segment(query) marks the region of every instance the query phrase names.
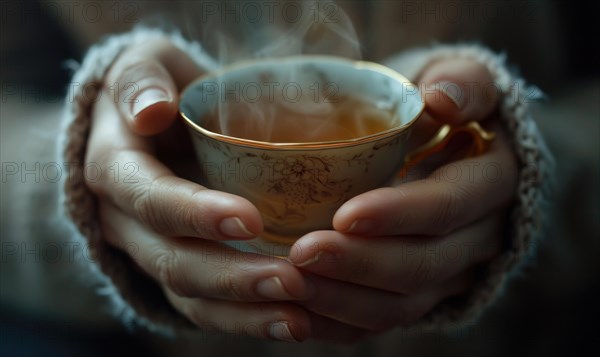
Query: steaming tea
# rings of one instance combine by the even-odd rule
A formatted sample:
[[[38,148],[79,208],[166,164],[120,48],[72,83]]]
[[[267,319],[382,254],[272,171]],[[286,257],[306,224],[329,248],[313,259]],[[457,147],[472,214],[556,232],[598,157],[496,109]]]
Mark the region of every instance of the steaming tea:
[[[180,113],[190,131],[200,166],[204,186],[244,197],[257,207],[263,219],[264,230],[260,237],[243,245],[240,249],[271,255],[286,256],[291,244],[307,233],[331,228],[333,218],[337,210],[349,199],[364,192],[386,185],[409,157],[425,157],[440,150],[452,133],[463,131],[472,132],[479,152],[484,152],[494,133],[485,132],[475,122],[459,127],[442,126],[432,139],[423,146],[412,151],[408,150],[410,132],[425,107],[420,92],[406,78],[386,67],[373,63],[323,56],[298,56],[285,58],[263,58],[231,66],[199,78],[183,92],[180,103]],[[235,91],[231,88],[249,88],[264,81],[265,74],[281,83],[278,88],[285,88],[284,83],[300,83],[304,95],[287,101],[291,96],[274,94],[272,99],[247,95],[242,99],[244,91]],[[328,82],[336,85],[337,95],[326,100],[315,101],[312,83],[320,83],[323,90]],[[347,140],[365,136],[365,140]]]
[[[347,140],[371,135],[390,129],[398,124],[399,120],[394,120],[392,111],[388,108],[378,108],[375,103],[365,101],[353,96],[344,96],[328,102],[314,104],[309,108],[278,101],[261,100],[256,103],[250,103],[238,102],[229,104],[212,112],[201,120],[205,128],[214,132],[240,138],[275,143],[306,142],[317,142]]]

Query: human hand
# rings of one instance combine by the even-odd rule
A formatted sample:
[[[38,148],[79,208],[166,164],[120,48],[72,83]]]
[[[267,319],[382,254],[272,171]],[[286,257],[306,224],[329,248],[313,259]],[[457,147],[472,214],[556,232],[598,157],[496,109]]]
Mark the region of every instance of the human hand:
[[[220,241],[250,239],[261,233],[263,228],[260,214],[251,203],[240,197],[207,189],[176,174],[186,172],[185,168],[196,164],[187,134],[176,119],[178,108],[178,92],[202,72],[189,58],[166,39],[146,43],[128,49],[114,63],[107,74],[102,94],[93,109],[91,130],[85,166],[98,165],[103,173],[115,173],[87,180],[87,185],[97,195],[100,223],[104,238],[112,245],[128,254],[140,269],[156,280],[173,306],[197,326],[258,337],[292,341],[306,339],[310,330],[309,313],[291,301],[305,298],[309,293],[305,280],[299,270],[285,260],[236,251]]]
[[[416,180],[391,187],[377,189],[352,198],[337,211],[333,220],[334,231],[319,231],[308,234],[296,242],[290,251],[289,260],[305,271],[307,277],[316,288],[316,295],[298,303],[320,316],[312,325],[313,331],[328,330],[333,340],[352,340],[369,333],[384,331],[399,325],[410,324],[429,312],[445,298],[465,293],[473,284],[473,271],[476,266],[488,262],[500,253],[502,244],[502,228],[507,208],[516,190],[516,162],[508,139],[496,119],[498,97],[491,76],[485,67],[471,60],[458,58],[439,61],[429,66],[419,78],[420,88],[427,88],[438,82],[445,91],[429,90],[424,91],[427,111],[419,120],[415,135],[417,143],[433,134],[442,120],[455,125],[475,120],[498,134],[487,153],[475,158],[454,160],[453,152],[465,142],[451,143],[442,162],[430,161],[436,170]],[[421,166],[413,168],[426,173],[432,168]]]

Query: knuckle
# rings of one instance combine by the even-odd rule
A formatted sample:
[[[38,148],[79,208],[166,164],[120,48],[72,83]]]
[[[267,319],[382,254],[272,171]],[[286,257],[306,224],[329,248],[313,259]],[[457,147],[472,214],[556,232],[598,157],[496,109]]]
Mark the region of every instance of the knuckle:
[[[161,248],[156,251],[152,264],[152,267],[155,272],[157,277],[162,284],[178,296],[187,297],[192,297],[188,287],[181,282],[185,279],[180,276],[179,263],[180,260],[176,250],[168,248]]]
[[[203,238],[211,238],[216,236],[216,232],[214,227],[208,223],[210,221],[203,209],[200,209],[198,202],[201,202],[200,191],[193,193],[187,204],[181,206],[181,212],[179,212],[183,223],[187,227],[191,227],[191,229]]]
[[[208,224],[208,220],[203,209],[200,209],[194,194],[190,200],[184,199],[178,199],[175,205],[172,200],[168,205],[163,199],[162,201],[160,192],[176,192],[176,187],[159,177],[152,180],[135,185],[131,187],[128,193],[133,211],[141,221],[149,225],[158,232],[178,232],[181,234],[194,234],[190,232],[195,232],[204,238],[209,238],[215,236],[215,229]]]
[[[452,187],[442,190],[437,198],[437,205],[431,219],[431,229],[440,234],[448,234],[459,222],[465,212],[470,195],[466,189],[462,188],[458,185],[453,185]]]
[[[244,287],[240,280],[236,278],[238,274],[235,274],[228,269],[224,269],[217,274],[213,280],[212,286],[217,296],[227,296],[239,301],[246,300],[251,296]]]
[[[156,197],[152,194],[160,184],[158,178],[150,181],[130,186],[125,194],[130,198],[131,206],[135,215],[143,222],[160,231],[162,230],[161,223],[162,221],[160,217],[162,217]]]
[[[182,224],[186,227],[191,227],[192,230],[197,233],[204,238],[206,238],[205,234],[206,230],[204,221],[199,214],[198,210],[195,206],[190,204],[180,206],[177,216],[181,218]]]

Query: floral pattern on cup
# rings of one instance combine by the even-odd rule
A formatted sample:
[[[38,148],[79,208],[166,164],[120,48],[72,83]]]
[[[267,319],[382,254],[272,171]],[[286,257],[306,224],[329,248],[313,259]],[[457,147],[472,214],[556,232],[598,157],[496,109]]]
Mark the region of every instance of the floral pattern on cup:
[[[245,196],[259,208],[265,218],[270,221],[268,225],[276,229],[291,225],[300,224],[307,220],[306,211],[321,204],[331,207],[331,215],[346,201],[358,193],[357,188],[362,192],[364,184],[344,174],[345,169],[367,174],[376,155],[381,149],[396,150],[401,154],[402,136],[388,138],[364,146],[359,150],[337,155],[330,155],[322,152],[264,151],[259,153],[251,149],[227,145],[213,139],[200,136],[197,141],[205,148],[198,151],[208,155],[199,161],[213,162],[219,156],[218,167],[242,171],[250,166],[256,172],[244,178],[247,184],[257,188],[252,193]],[[217,187],[228,192],[233,187],[224,173],[219,171],[205,177],[211,187]]]

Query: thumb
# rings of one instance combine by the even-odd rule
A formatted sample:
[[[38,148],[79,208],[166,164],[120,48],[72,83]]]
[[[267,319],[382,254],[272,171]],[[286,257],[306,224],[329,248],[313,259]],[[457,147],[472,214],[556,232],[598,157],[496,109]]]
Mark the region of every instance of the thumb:
[[[121,115],[133,131],[142,135],[152,135],[161,132],[171,125],[176,117],[177,109],[176,97],[177,93],[173,80],[165,68],[157,61],[153,59],[130,57],[116,65],[114,73],[110,78],[108,84],[112,87],[115,103]]]
[[[454,58],[439,61],[434,63],[425,70],[420,79],[419,83],[425,102],[427,110],[436,120],[454,125],[462,124],[473,120],[480,121],[486,118],[496,107],[500,96],[499,90],[487,68],[474,60],[462,58]]]
[[[187,55],[173,45],[167,40],[159,40],[145,43],[131,48],[124,52],[116,61],[107,75],[106,84],[109,88],[119,112],[130,128],[136,133],[142,135],[153,135],[161,132],[168,128],[176,119],[178,110],[178,89],[183,87],[202,72]]]

